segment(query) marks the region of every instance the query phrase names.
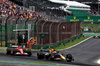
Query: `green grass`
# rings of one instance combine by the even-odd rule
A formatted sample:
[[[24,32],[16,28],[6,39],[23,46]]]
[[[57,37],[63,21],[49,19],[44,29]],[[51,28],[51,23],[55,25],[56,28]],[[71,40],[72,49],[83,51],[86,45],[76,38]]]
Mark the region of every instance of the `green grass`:
[[[0,50],[0,52],[6,52],[6,50]]]
[[[39,51],[39,49],[31,49],[31,51]]]
[[[25,62],[26,63],[31,63],[42,64],[53,64],[55,63],[51,63],[39,62]],[[0,60],[1,61],[10,61],[8,60]],[[19,61],[14,61],[15,62],[19,62]],[[23,62],[25,61],[20,61],[21,62]]]
[[[77,38],[73,41],[71,41],[65,44],[65,46],[63,45],[61,45],[55,48],[57,50],[68,48],[84,40],[89,37],[85,37],[81,36],[80,38]],[[39,51],[39,49],[30,49],[33,51]],[[6,52],[6,50],[0,50],[0,52]]]
[[[95,30],[100,30],[99,25],[100,24],[81,24],[81,27],[84,28],[88,26],[88,28],[94,31]]]
[[[24,61],[26,62],[22,61],[12,61],[14,62],[7,60],[0,60],[0,62],[6,62],[11,63],[15,63],[19,64],[17,63],[27,64],[31,64],[36,65],[34,64],[38,65],[42,65],[41,64],[48,66],[46,65],[52,65],[55,66],[53,65],[62,66],[67,66],[67,64],[60,64],[47,62],[34,62],[30,61],[32,62],[28,62]],[[71,64],[70,66],[72,66]],[[68,66],[69,66],[69,65],[68,64]]]
[[[84,36],[80,37],[79,40],[77,37],[74,41],[70,41],[70,42],[65,44],[65,46],[63,45],[59,46],[54,49],[58,50],[68,48],[84,40],[89,37],[82,37]]]

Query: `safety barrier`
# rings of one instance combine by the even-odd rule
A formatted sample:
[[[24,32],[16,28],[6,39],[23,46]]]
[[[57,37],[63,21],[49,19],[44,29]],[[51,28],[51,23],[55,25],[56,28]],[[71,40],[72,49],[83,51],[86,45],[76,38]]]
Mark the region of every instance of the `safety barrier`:
[[[37,39],[37,44],[42,45],[50,44],[63,41],[64,40],[70,38],[74,36],[80,35],[81,34],[80,23],[82,22],[54,22],[46,21],[42,20],[42,21],[37,22],[36,27],[37,25],[37,27],[36,31],[37,29],[36,33],[38,40]]]
[[[5,30],[6,28],[5,32],[6,30],[6,44],[12,43],[19,44],[20,44],[19,39],[19,37],[22,37],[22,34],[25,34],[26,37],[28,37],[28,30],[25,29],[28,29],[28,24],[32,24],[31,25],[30,35],[29,36],[34,38],[36,40],[36,44],[39,45],[46,45],[51,44],[49,45],[53,44],[53,46],[56,46],[55,43],[59,44],[59,42],[64,41],[62,40],[68,39],[74,36],[77,36],[81,34],[80,25],[81,22],[80,21],[76,22],[56,22],[41,20],[37,20],[37,18],[31,19],[27,19],[29,18],[24,19],[17,17],[10,17],[8,18],[10,19],[6,18],[5,28],[6,26]],[[24,29],[21,31],[16,31],[19,29]],[[28,40],[28,39],[26,40],[25,38],[25,44]]]
[[[72,41],[73,43],[76,38],[79,38],[84,35],[78,35],[80,36],[75,36],[68,39],[64,40],[60,42],[52,43],[54,44],[42,45],[35,45],[35,44],[30,46],[32,47],[29,49],[50,49],[55,48],[62,45],[65,46],[65,44],[71,41]]]
[[[55,48],[59,46],[65,46],[65,44],[71,41],[72,41],[73,43],[76,38],[79,38],[84,35],[78,35],[80,36],[75,36],[65,40],[61,41],[62,42],[57,42],[52,44],[44,45],[39,45],[33,44],[35,45],[29,44],[28,47],[30,49],[50,49]],[[26,48],[26,43],[23,43],[19,46],[23,46],[21,47]],[[9,49],[11,45],[15,45],[15,43],[11,43],[7,45],[7,46]]]

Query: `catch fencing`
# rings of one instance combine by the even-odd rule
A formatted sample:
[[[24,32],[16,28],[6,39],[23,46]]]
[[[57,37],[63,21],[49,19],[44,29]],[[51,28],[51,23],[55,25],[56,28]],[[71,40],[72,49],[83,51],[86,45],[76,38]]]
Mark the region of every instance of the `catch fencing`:
[[[81,34],[80,23],[82,22],[78,21],[80,22],[55,22],[51,21],[41,20],[37,18],[31,18],[33,19],[26,18],[25,20],[25,18],[11,17],[7,18],[9,17],[5,18],[4,18],[2,23],[5,25],[5,31],[6,35],[5,33],[6,41],[6,46],[9,44],[22,44],[20,41],[21,41],[23,40],[19,40],[19,36],[20,38],[24,33],[26,37],[24,44],[26,44],[27,40],[28,42],[28,37],[29,36],[31,37],[36,40],[36,45],[42,45],[40,46],[44,45],[48,45],[52,44],[66,40],[68,40],[68,39],[73,37],[74,36],[79,36]],[[31,28],[30,33],[28,36],[28,29],[28,24],[31,24]],[[19,42],[20,42],[21,43],[17,43]]]
[[[41,20],[42,21],[38,21],[36,24],[37,28],[36,30],[36,34],[38,39],[37,42],[37,44],[44,45],[50,44],[63,41],[64,40],[65,40],[74,36],[77,36],[81,34],[80,23],[82,22],[53,22]]]
[[[25,43],[28,41],[28,24],[31,24],[30,36],[33,37],[34,35],[34,24],[37,20],[37,18],[35,18],[35,17],[31,19],[27,18],[11,17],[6,17],[8,18],[3,18],[3,24],[5,25],[6,39],[6,45],[9,44],[19,44],[20,43],[21,44],[22,43],[22,39],[18,39],[23,37],[22,36],[24,33],[26,37],[24,44]]]

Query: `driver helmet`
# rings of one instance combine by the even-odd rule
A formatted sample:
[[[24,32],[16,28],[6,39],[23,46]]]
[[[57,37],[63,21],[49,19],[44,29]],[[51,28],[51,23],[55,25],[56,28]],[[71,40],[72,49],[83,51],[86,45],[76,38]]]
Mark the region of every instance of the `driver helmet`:
[[[55,49],[52,49],[52,51],[55,51]]]

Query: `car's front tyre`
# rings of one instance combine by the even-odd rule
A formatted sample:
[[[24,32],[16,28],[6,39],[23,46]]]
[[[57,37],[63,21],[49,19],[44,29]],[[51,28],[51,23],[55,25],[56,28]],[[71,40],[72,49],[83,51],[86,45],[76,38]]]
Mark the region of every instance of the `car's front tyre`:
[[[71,62],[73,59],[72,55],[71,54],[67,54],[66,56],[66,60],[67,62]]]
[[[32,54],[31,50],[27,50],[28,56],[31,56]]]
[[[8,55],[12,54],[11,53],[11,48],[7,48],[6,53]]]

